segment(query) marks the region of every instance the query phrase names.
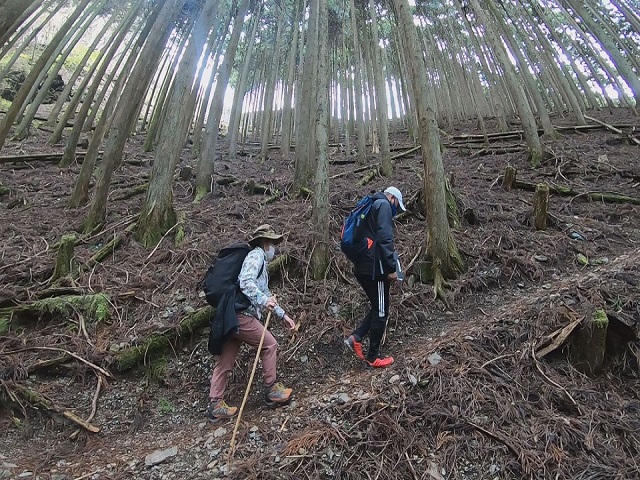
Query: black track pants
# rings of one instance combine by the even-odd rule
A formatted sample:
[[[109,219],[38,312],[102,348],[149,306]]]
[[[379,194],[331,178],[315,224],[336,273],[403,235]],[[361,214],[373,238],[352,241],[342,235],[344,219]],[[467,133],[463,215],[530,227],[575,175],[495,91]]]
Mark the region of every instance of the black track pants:
[[[371,307],[369,311],[353,334],[360,341],[369,333],[369,350],[366,358],[371,360],[375,359],[379,352],[380,347],[380,343],[384,334],[387,319],[389,314],[390,280],[373,280],[367,275],[356,275],[356,278],[362,287],[369,300]]]

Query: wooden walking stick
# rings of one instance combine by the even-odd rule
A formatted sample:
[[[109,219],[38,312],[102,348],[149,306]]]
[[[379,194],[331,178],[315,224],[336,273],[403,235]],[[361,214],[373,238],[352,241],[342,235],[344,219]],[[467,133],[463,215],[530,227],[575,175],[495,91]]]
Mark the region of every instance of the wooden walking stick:
[[[246,390],[240,408],[233,432],[230,447],[228,463],[230,462],[234,455],[235,451],[235,440],[241,419],[244,408],[246,404],[259,359],[266,332],[268,327],[272,312],[269,311],[264,325],[264,329],[259,343],[255,359]]]

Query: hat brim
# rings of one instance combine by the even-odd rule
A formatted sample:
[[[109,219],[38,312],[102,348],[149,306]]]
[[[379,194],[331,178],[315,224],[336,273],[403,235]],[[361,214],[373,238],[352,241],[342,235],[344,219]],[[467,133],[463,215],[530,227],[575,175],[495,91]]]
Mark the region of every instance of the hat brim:
[[[256,236],[249,241],[249,244],[254,245],[260,241],[261,240],[268,240],[272,241],[276,244],[277,244],[281,243],[285,236],[281,235],[274,234],[268,233],[266,233]]]
[[[406,208],[402,201],[396,197],[395,197],[398,202],[400,209],[402,212],[406,212]]]

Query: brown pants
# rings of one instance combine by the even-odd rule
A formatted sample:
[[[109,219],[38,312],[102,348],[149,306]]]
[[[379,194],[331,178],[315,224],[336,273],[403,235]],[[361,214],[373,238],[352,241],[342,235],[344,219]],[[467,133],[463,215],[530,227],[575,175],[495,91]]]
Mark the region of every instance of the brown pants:
[[[210,386],[210,399],[217,400],[223,399],[229,373],[233,368],[238,353],[242,343],[246,343],[253,347],[258,347],[264,327],[255,317],[237,314],[239,326],[238,332],[229,337],[223,344],[222,352],[213,370]],[[277,342],[268,329],[265,333],[261,354],[264,386],[270,387],[276,380],[276,368]]]

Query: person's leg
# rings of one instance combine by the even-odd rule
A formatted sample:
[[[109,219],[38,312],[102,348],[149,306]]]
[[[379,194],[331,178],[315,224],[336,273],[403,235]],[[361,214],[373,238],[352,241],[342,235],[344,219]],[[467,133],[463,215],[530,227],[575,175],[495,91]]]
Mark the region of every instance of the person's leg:
[[[262,362],[263,376],[263,380],[265,387],[270,387],[276,382],[276,372],[277,342],[273,336],[255,317],[243,315],[238,315],[239,329],[237,335],[242,341],[253,347],[258,347],[264,330],[264,340],[260,354]]]
[[[276,372],[277,342],[271,333],[254,317],[242,316],[237,317],[240,325],[238,334],[243,341],[249,345],[257,347],[264,332],[264,339],[260,355],[261,355],[263,372],[263,382],[266,390],[265,401],[268,405],[274,406],[286,404],[290,399],[292,392],[292,388],[287,388],[282,384],[276,381]]]
[[[234,335],[226,339],[222,347],[222,351],[214,368],[211,379],[209,396],[212,402],[215,403],[223,399],[229,373],[233,370],[234,363],[242,343],[242,340],[238,338]]]
[[[380,344],[384,333],[389,312],[389,300],[390,282],[387,280],[376,281],[376,292],[377,305],[374,309],[371,322],[369,349],[367,356],[367,361],[371,363],[376,361],[379,354]],[[387,365],[379,365],[382,366],[389,366]]]
[[[242,341],[235,336],[231,336],[223,342],[222,351],[214,368],[210,383],[210,390],[209,394],[210,400],[207,410],[207,416],[211,421],[215,422],[229,418],[234,416],[237,411],[237,407],[230,406],[224,401],[224,397],[228,376],[233,368],[236,358],[242,343]]]
[[[352,334],[359,343],[370,331],[372,320],[377,313],[378,297],[377,282],[366,276],[357,275],[356,277],[369,301],[370,305],[370,309],[369,310],[359,325]]]

